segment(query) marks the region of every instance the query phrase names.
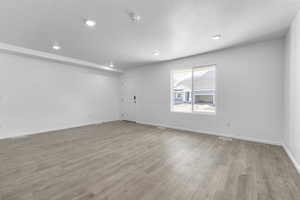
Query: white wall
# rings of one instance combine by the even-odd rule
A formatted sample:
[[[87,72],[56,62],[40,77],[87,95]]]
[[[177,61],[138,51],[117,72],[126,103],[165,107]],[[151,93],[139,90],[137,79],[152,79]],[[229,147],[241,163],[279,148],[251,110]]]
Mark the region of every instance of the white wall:
[[[298,13],[291,26],[288,34],[286,38],[286,57],[285,80],[285,112],[284,135],[284,139],[285,147],[291,158],[300,172],[300,13]]]
[[[145,66],[127,70],[121,79],[123,101],[122,102],[122,114],[124,119],[132,118],[128,112],[132,112],[128,102],[130,102],[128,93],[137,94],[136,117],[136,121],[142,123],[181,128],[195,131],[229,136],[270,143],[281,143],[282,139],[283,123],[283,78],[284,52],[284,40],[274,40],[242,47],[233,48],[211,53],[168,62]],[[170,112],[170,70],[175,69],[190,68],[196,66],[206,65],[207,64],[217,64],[217,115],[207,115],[179,113],[174,113]]]
[[[120,99],[119,92],[120,88],[119,81],[119,75],[97,70],[68,65],[55,62],[0,52],[0,138],[10,137],[47,131],[79,126],[93,123],[97,123],[105,121],[118,120],[120,107],[119,100]]]

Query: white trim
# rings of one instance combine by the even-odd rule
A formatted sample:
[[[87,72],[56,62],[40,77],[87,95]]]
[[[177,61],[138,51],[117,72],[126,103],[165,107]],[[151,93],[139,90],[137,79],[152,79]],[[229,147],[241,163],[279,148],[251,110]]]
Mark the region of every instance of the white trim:
[[[286,145],[287,144],[284,144],[282,145],[284,149],[294,165],[299,174],[300,174],[300,164],[298,163],[293,155],[289,149]]]
[[[285,150],[289,157],[299,174],[300,174],[300,163],[298,163],[293,155],[289,149],[284,143],[276,141],[270,141],[259,139],[254,138],[237,136],[228,134],[211,132],[212,131],[208,131],[202,130],[204,131],[186,128],[178,127],[179,126],[174,126],[159,124],[145,122],[137,121],[136,123],[154,126],[158,127],[162,127],[180,130],[193,132],[198,133],[211,135],[218,136],[228,137],[236,139],[241,140],[249,141],[258,143],[275,145],[280,146],[282,146],[284,150]]]
[[[94,68],[103,70],[108,71],[122,73],[123,71],[118,69],[105,66],[90,62],[78,59],[62,56],[54,54],[36,50],[16,46],[4,43],[0,43],[0,50],[17,54],[26,55],[26,56],[42,58],[43,59],[52,60],[65,63]]]
[[[190,111],[192,112],[184,111],[180,111],[172,110],[169,112],[176,113],[190,114],[199,115],[216,115],[216,111],[192,111],[194,112]]]
[[[56,131],[60,131],[68,129],[77,128],[87,126],[93,125],[97,125],[108,122],[118,121],[120,120],[104,120],[106,121],[96,122],[86,123],[75,125],[66,126],[58,128],[49,129],[45,129],[40,131],[32,132],[26,132],[20,133],[17,135],[5,137],[1,137],[0,135],[0,140],[9,139],[13,139],[22,138],[34,135],[46,133]]]
[[[227,134],[222,133],[218,133],[205,130],[199,130],[187,128],[183,128],[181,127],[168,125],[151,123],[139,121],[135,122],[137,123],[147,125],[155,126],[159,127],[163,127],[180,130],[187,131],[204,134],[210,135],[217,136],[229,137],[235,139],[249,141],[259,143],[268,144],[273,145],[282,146],[282,143],[278,141],[271,141],[260,139],[239,136]]]
[[[286,145],[279,142],[268,141],[264,140],[260,140],[252,138],[234,136],[227,134],[214,133],[209,131],[204,131],[196,130],[185,128],[174,126],[164,125],[160,124],[148,123],[139,121],[135,123],[137,123],[147,125],[155,126],[159,128],[160,129],[168,128],[186,131],[189,131],[197,133],[206,134],[210,135],[226,137],[242,140],[260,143],[267,144],[282,146],[291,160],[299,174],[300,174],[300,164],[298,164],[292,153],[291,153],[289,149]],[[84,124],[80,125],[72,126],[56,129],[49,129],[36,133],[24,133],[16,136],[10,137],[6,137],[0,138],[0,140],[9,139],[15,139],[19,138],[26,137],[38,134],[41,134],[53,131],[59,131],[68,129],[75,128],[92,125],[96,125],[108,122],[116,121],[120,121],[118,120],[106,120],[108,121],[103,121],[101,122]]]

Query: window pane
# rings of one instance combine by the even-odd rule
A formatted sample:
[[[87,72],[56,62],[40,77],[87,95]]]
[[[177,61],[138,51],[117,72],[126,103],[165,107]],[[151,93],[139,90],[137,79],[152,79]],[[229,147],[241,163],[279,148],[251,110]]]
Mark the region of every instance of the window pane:
[[[215,112],[215,82],[215,66],[207,66],[209,67],[204,67],[194,68],[193,71],[193,111],[200,112]]]
[[[172,75],[172,111],[183,112],[192,112],[192,97],[191,93],[192,89],[192,71],[191,69],[189,70],[182,70],[174,71]]]

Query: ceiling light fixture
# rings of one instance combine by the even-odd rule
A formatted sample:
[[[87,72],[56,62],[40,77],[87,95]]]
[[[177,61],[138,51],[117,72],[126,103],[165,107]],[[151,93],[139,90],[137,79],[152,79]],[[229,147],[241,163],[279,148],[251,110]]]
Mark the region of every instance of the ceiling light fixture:
[[[60,45],[56,42],[55,42],[52,47],[54,50],[60,50],[61,49]]]
[[[219,34],[214,36],[211,38],[214,40],[220,40],[221,39],[221,35]]]
[[[155,56],[159,56],[160,55],[160,51],[159,50],[155,50],[153,54]]]
[[[93,27],[96,26],[96,22],[92,20],[87,20],[89,19],[85,20],[85,25],[89,27]]]

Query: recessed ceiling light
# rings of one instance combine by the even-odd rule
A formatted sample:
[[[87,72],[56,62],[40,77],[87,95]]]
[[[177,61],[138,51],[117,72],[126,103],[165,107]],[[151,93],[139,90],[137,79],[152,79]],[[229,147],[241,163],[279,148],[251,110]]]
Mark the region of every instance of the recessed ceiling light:
[[[110,62],[109,67],[113,68],[115,66],[113,62]]]
[[[212,37],[213,40],[217,40],[221,39],[221,35],[219,34]]]
[[[159,56],[160,55],[160,51],[159,50],[155,50],[153,53],[154,56]]]
[[[55,42],[52,47],[54,50],[60,50],[61,48],[57,42]]]
[[[96,22],[92,20],[85,20],[85,25],[90,27],[94,27],[96,24]]]

